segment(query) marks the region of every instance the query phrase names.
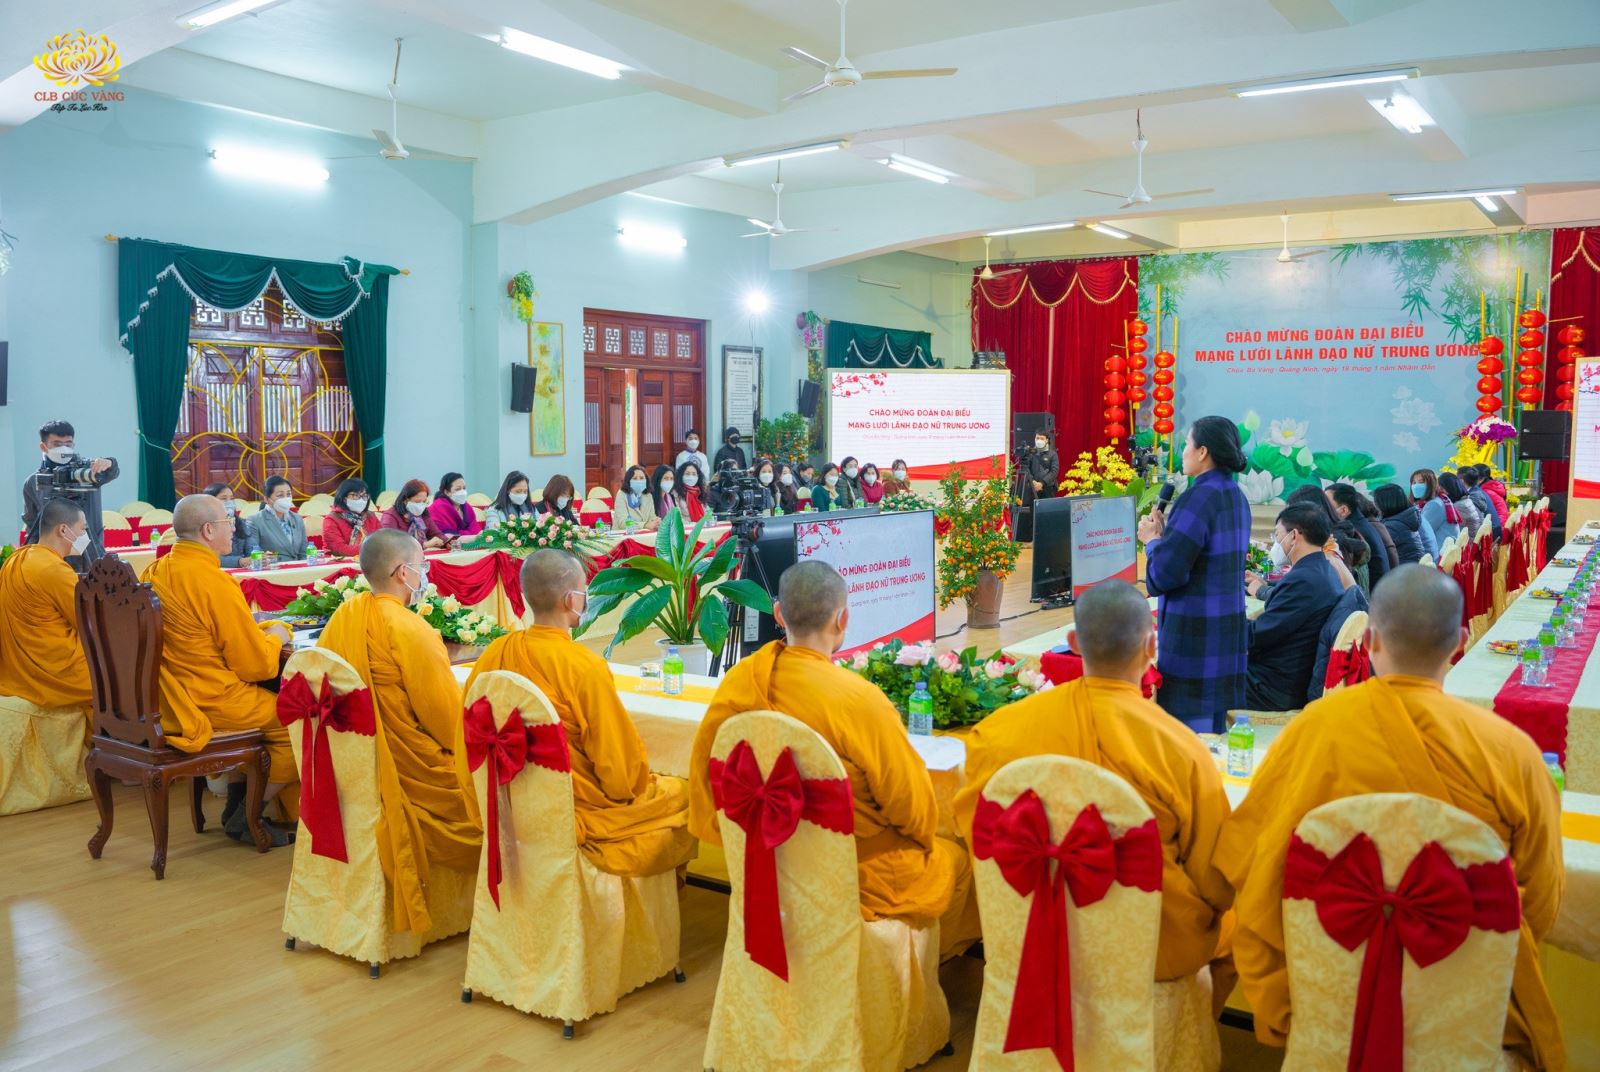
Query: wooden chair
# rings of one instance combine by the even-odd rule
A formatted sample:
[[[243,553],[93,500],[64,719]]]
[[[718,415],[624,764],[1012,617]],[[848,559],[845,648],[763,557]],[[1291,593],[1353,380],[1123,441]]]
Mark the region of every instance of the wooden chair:
[[[114,825],[110,779],[140,779],[155,843],[151,866],[158,880],[164,877],[168,838],[168,786],[182,776],[192,778],[191,812],[195,832],[203,832],[205,821],[202,803],[206,776],[240,770],[247,780],[247,822],[258,852],[267,852],[271,843],[260,819],[269,761],[260,731],[214,736],[204,749],[190,754],[166,744],[160,720],[159,673],[162,649],[162,611],[150,585],[139,583],[131,566],[117,557],[107,557],[96,561],[76,588],[77,616],[92,683],[92,736],[84,767],[99,813],[99,827],[87,845],[91,857],[98,860]]]
[[[468,495],[468,504],[480,510],[485,509],[493,504],[493,498],[484,493],[480,492],[475,492]]]
[[[389,489],[378,492],[375,502],[377,507],[381,510],[386,510],[393,505],[398,497],[398,490]]]

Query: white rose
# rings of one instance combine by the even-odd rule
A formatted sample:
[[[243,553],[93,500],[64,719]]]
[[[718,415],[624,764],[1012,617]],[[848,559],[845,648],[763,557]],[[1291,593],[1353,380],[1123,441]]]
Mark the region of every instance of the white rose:
[[[443,601],[441,605],[446,614],[456,614],[461,608],[459,601],[454,596],[447,596]]]
[[[352,589],[351,590],[347,590],[342,593],[342,601],[347,602],[356,598],[360,594]]]
[[[415,609],[418,614],[424,617],[431,615],[433,608],[429,601],[424,600],[416,605]]]
[[[313,589],[318,592],[326,591],[329,587],[328,582],[324,579],[318,578],[313,585]]]
[[[472,629],[468,628],[460,630],[459,635],[460,642],[464,644],[472,644],[476,642],[477,638],[477,633]]]

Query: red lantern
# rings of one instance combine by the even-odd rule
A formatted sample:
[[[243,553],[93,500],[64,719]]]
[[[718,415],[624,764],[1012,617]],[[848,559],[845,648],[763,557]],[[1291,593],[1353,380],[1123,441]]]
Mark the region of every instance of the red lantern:
[[[1525,405],[1532,405],[1541,401],[1543,393],[1541,388],[1532,385],[1521,387],[1517,390],[1516,395],[1517,400]]]
[[[1541,369],[1535,368],[1524,368],[1519,371],[1516,378],[1518,383],[1524,385],[1535,385],[1543,382],[1543,373]]]
[[[1477,391],[1481,394],[1491,394],[1499,390],[1501,385],[1501,381],[1498,377],[1490,376],[1485,376],[1478,381],[1477,386]]]
[[[1556,388],[1556,396],[1563,401],[1569,401],[1574,397],[1575,391],[1573,387],[1570,383],[1560,383]]]
[[[1153,424],[1153,429],[1157,434],[1170,436],[1175,430],[1175,425],[1173,421],[1169,419],[1156,419]]]
[[[1557,361],[1564,364],[1569,364],[1584,356],[1581,347],[1574,345],[1569,345],[1558,351],[1556,355]]]
[[[1128,382],[1131,386],[1140,387],[1149,382],[1149,378],[1147,374],[1142,372],[1133,372],[1128,375]]]
[[[1131,337],[1128,343],[1128,350],[1132,353],[1137,354],[1141,354],[1147,350],[1148,346],[1148,340],[1141,336]]]
[[[1122,408],[1108,405],[1102,415],[1104,420],[1109,423],[1124,419],[1125,415]]]
[[[1145,336],[1148,330],[1148,325],[1142,320],[1136,318],[1128,323],[1128,331],[1129,335],[1135,338]]]
[[[1140,404],[1146,399],[1147,395],[1145,391],[1139,386],[1134,386],[1128,390],[1127,395],[1128,400],[1136,405]]]
[[[1555,371],[1555,380],[1560,383],[1569,383],[1573,381],[1575,377],[1575,367],[1571,364],[1559,364]]]
[[[1569,346],[1579,346],[1585,341],[1585,332],[1581,326],[1574,324],[1568,324],[1560,329],[1556,336],[1562,344]]]
[[[1154,382],[1159,385],[1169,385],[1173,383],[1175,379],[1175,372],[1171,369],[1163,368],[1154,373]]]
[[[1124,437],[1127,433],[1127,429],[1123,424],[1115,423],[1107,426],[1106,433],[1109,439],[1114,442]]]
[[[1104,384],[1107,389],[1119,389],[1126,386],[1126,378],[1121,372],[1109,372],[1104,377]]]
[[[1119,390],[1112,390],[1105,393],[1104,400],[1107,406],[1113,406],[1120,407],[1124,405],[1127,399],[1125,393]]]
[[[1175,396],[1174,388],[1164,385],[1155,387],[1152,393],[1157,402],[1171,402]]]
[[[1501,407],[1501,399],[1497,396],[1492,396],[1486,395],[1479,398],[1477,402],[1477,407],[1481,413],[1493,413],[1499,411]]]
[[[1171,368],[1175,365],[1176,361],[1175,355],[1168,351],[1160,351],[1155,356],[1155,366],[1162,369]]]
[[[1123,372],[1127,367],[1127,363],[1126,359],[1120,356],[1114,356],[1107,359],[1104,366],[1107,371],[1112,372]]]
[[[1492,357],[1500,355],[1504,350],[1504,344],[1498,337],[1488,336],[1481,340],[1479,346],[1480,352],[1483,356]]]
[[[1134,353],[1129,357],[1128,362],[1129,368],[1137,370],[1147,368],[1148,360],[1143,353]]]
[[[1175,407],[1169,402],[1157,402],[1153,408],[1153,413],[1156,418],[1161,419],[1169,419],[1175,415]]]
[[[1518,318],[1519,325],[1524,328],[1538,328],[1543,326],[1546,321],[1545,315],[1537,309],[1529,309],[1522,312]]]
[[[1535,349],[1541,347],[1545,341],[1543,332],[1531,328],[1518,335],[1518,344],[1525,349]]]
[[[1533,349],[1526,349],[1519,352],[1516,359],[1516,363],[1523,367],[1533,367],[1542,365],[1543,361],[1543,355],[1539,350]]]
[[[1484,357],[1476,364],[1477,371],[1484,376],[1495,376],[1504,370],[1504,364],[1498,357]]]

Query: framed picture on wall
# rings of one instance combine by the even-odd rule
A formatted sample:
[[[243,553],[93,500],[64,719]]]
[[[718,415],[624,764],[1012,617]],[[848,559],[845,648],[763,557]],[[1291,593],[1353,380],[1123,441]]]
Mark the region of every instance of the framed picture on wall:
[[[722,428],[735,427],[747,441],[753,442],[760,410],[761,386],[761,347],[723,345],[722,350],[723,357],[724,417]]]
[[[534,456],[561,455],[566,451],[563,324],[548,322],[534,322],[528,325],[528,363],[538,371],[532,409],[530,413],[530,454]]]

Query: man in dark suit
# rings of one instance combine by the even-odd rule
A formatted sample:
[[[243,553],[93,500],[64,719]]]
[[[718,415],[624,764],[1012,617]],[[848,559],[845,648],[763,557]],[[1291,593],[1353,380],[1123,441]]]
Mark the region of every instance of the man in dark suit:
[[[1263,614],[1249,625],[1249,638],[1246,704],[1253,710],[1280,711],[1302,708],[1307,699],[1322,628],[1342,594],[1342,586],[1322,550],[1330,535],[1327,514],[1306,503],[1286,507],[1278,517],[1273,539],[1292,566],[1286,575],[1271,587]]]

